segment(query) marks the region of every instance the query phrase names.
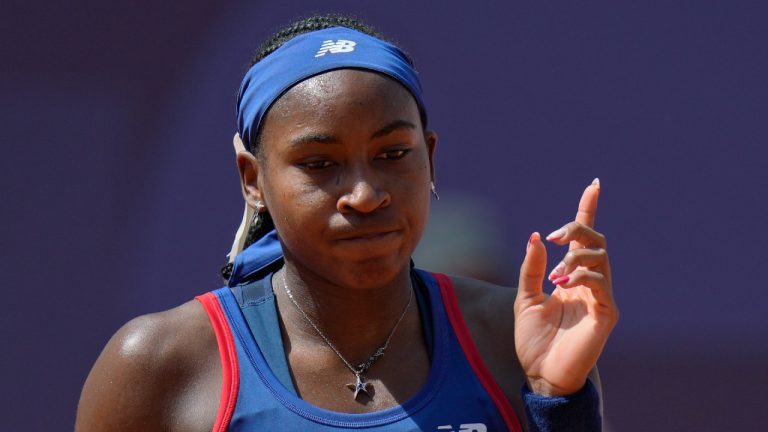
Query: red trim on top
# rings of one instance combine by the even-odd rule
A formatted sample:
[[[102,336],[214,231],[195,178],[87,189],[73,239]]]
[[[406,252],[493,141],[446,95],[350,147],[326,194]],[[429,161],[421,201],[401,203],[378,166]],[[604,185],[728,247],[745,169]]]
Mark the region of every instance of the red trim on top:
[[[217,417],[212,430],[214,432],[223,432],[227,430],[236,404],[239,387],[239,370],[235,345],[229,324],[217,298],[212,292],[195,297],[202,305],[208,316],[215,333],[219,350],[222,369],[222,378],[221,397]]]
[[[493,401],[501,415],[510,432],[523,432],[520,423],[510,403],[497,383],[493,378],[481,358],[471,337],[458,305],[452,282],[446,275],[437,273],[432,274],[438,282],[446,312],[461,347],[470,365],[481,383]]]

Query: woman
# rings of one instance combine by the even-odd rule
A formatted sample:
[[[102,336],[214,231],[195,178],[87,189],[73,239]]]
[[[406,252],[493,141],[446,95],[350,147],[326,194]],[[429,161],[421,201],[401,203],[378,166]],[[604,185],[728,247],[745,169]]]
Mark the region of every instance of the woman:
[[[603,236],[592,229],[600,182],[587,186],[575,219],[545,238],[571,249],[548,277],[558,286],[550,298],[542,293],[547,254],[538,233],[531,234],[517,290],[468,279],[432,274],[412,268],[410,258],[425,227],[435,177],[433,159],[438,136],[426,128],[426,112],[417,75],[406,55],[357,21],[341,17],[314,17],[286,27],[263,46],[242,84],[238,101],[237,163],[247,206],[254,212],[248,248],[240,253],[241,240],[236,240],[226,274],[230,285],[171,310],[140,317],[126,324],[108,343],[86,381],[78,411],[77,430],[292,430],[522,430],[597,430],[601,426],[594,365],[619,315],[611,294],[610,270]]]

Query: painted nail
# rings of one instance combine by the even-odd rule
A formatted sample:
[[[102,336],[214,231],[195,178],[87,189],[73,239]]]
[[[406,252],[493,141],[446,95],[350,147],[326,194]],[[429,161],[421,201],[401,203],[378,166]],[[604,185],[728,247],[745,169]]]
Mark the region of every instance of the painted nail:
[[[563,227],[547,235],[546,239],[552,241],[550,240],[554,240],[562,238],[566,233],[566,229],[567,228]]]
[[[568,283],[568,282],[570,278],[568,275],[557,278],[551,282],[555,285],[562,285]]]
[[[565,264],[562,260],[551,272],[548,278],[551,281],[561,276],[562,276],[565,266]]]
[[[526,248],[526,251],[528,251],[533,243],[535,241],[540,239],[540,234],[537,232],[533,232],[529,238]]]
[[[599,178],[595,178],[592,182],[591,184],[597,186],[599,189],[600,185],[600,181]]]

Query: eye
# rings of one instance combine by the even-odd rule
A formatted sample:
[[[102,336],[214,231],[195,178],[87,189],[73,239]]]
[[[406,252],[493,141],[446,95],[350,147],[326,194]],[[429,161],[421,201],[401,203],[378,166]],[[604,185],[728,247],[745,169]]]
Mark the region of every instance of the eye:
[[[409,150],[400,149],[396,150],[393,150],[385,152],[376,157],[378,159],[391,160],[397,160],[402,158],[411,151]]]
[[[311,170],[316,170],[326,168],[332,165],[332,162],[331,162],[327,160],[314,160],[316,161],[311,161],[300,163],[299,165],[304,168]]]

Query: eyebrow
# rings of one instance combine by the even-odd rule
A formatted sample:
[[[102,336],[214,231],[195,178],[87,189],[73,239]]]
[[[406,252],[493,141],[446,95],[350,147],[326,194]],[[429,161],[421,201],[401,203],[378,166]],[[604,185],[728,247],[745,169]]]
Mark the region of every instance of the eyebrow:
[[[323,133],[310,133],[291,139],[290,141],[293,146],[298,146],[311,143],[332,144],[336,144],[340,143],[339,139],[332,135]],[[376,131],[370,137],[371,140],[383,137],[399,129],[410,129],[414,130],[418,127],[407,120],[397,119]]]
[[[389,134],[399,129],[411,129],[415,130],[416,126],[412,123],[408,121],[400,119],[397,119],[373,133],[370,139],[380,138]]]
[[[295,146],[299,146],[304,144],[315,143],[320,143],[335,144],[340,143],[338,139],[332,135],[320,133],[311,133],[294,138],[290,140],[291,144]]]

